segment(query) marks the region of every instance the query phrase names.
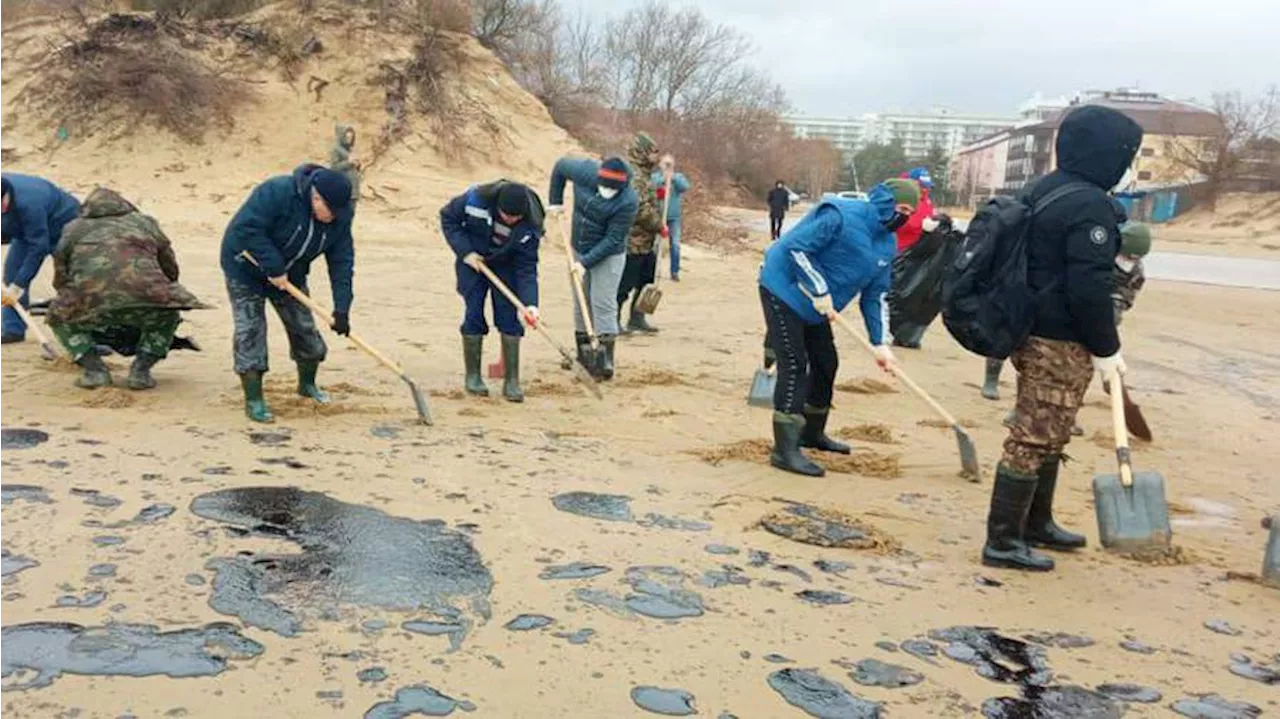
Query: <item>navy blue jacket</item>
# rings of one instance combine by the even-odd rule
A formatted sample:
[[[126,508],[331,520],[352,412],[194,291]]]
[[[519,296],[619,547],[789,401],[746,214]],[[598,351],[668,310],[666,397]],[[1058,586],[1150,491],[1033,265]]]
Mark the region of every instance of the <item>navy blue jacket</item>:
[[[3,173],[3,178],[12,185],[12,196],[9,211],[3,214],[2,229],[3,240],[6,244],[16,239],[21,243],[11,247],[10,252],[25,251],[25,257],[11,259],[5,264],[17,268],[15,275],[4,280],[27,288],[38,273],[44,259],[55,249],[65,225],[78,216],[79,202],[69,193],[43,178],[15,173]]]
[[[588,159],[563,158],[555,164],[551,177],[548,201],[550,205],[563,205],[566,180],[574,183],[574,209],[571,234],[572,244],[584,267],[590,269],[606,258],[625,253],[627,246],[627,237],[639,207],[638,198],[629,184],[611,199],[606,200],[597,193],[600,162]]]
[[[440,211],[441,227],[446,240],[458,258],[455,266],[459,292],[465,292],[475,282],[480,281],[481,275],[462,263],[462,258],[472,252],[479,254],[490,268],[501,277],[510,279],[514,285],[512,289],[524,304],[536,306],[539,300],[538,287],[538,268],[540,240],[545,233],[543,227],[533,218],[542,216],[541,202],[530,189],[530,202],[537,205],[537,211],[513,226],[506,226],[498,220],[497,199],[497,182],[487,185],[475,185],[449,202]]]
[[[304,163],[291,174],[274,177],[257,186],[232,219],[224,234],[221,250],[221,266],[226,276],[243,284],[260,287],[264,294],[279,293],[265,278],[284,275],[297,287],[306,288],[311,263],[323,254],[328,267],[335,311],[348,313],[353,300],[352,282],[354,259],[354,245],[351,228],[354,211],[350,206],[338,212],[330,224],[321,223],[313,217],[310,197],[313,173],[323,166]],[[239,255],[245,250],[249,251],[262,268],[255,267]]]
[[[835,310],[840,311],[857,295],[868,334],[872,344],[884,344],[885,308],[884,296],[890,286],[892,261],[896,252],[896,238],[883,224],[893,215],[895,206],[893,195],[883,184],[872,187],[867,201],[833,197],[820,203],[768,249],[760,275],[760,284],[780,299],[809,325],[828,321],[815,310],[801,288],[814,297],[830,294]]]

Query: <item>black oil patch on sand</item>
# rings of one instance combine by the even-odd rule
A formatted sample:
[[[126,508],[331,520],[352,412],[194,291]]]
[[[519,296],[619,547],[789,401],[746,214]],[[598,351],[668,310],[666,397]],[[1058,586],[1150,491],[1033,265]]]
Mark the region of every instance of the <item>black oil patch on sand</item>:
[[[819,719],[879,719],[882,715],[881,704],[855,696],[840,684],[822,677],[816,670],[788,668],[769,674],[768,684],[790,704]]]
[[[300,545],[302,553],[283,555],[245,555],[211,560],[208,566],[216,571],[209,605],[218,612],[239,617],[246,623],[289,636],[301,629],[301,617],[332,614],[339,605],[371,606],[401,611],[428,610],[460,621],[462,614],[452,603],[464,599],[482,618],[489,618],[488,595],[494,586],[492,577],[467,535],[451,529],[441,520],[417,520],[393,516],[378,509],[342,502],[321,493],[290,487],[253,487],[222,490],[195,497],[190,508],[195,515],[246,528],[253,534],[289,540]]]
[[[696,714],[695,697],[689,692],[679,689],[670,689],[651,686],[636,686],[630,692],[631,700],[639,707],[651,713],[670,716],[684,716]]]
[[[458,710],[470,712],[475,710],[475,705],[466,700],[458,700],[448,696],[427,685],[414,685],[397,690],[394,699],[376,704],[364,714],[364,719],[400,719],[417,714],[429,716],[447,716]]]
[[[584,491],[574,491],[555,495],[552,499],[553,506],[558,510],[591,518],[610,521],[632,521],[633,517],[629,504],[631,500],[630,496],[602,494]]]
[[[49,434],[40,430],[25,428],[1,428],[0,433],[0,449],[7,450],[13,450],[30,449],[49,440]]]
[[[52,504],[53,500],[48,495],[44,488],[32,485],[12,484],[5,484],[0,487],[0,504],[9,505],[18,500],[23,500],[31,503]]]
[[[0,550],[0,576],[7,577],[14,575],[23,571],[40,565],[39,562],[24,555],[17,555],[11,554],[9,550]]]

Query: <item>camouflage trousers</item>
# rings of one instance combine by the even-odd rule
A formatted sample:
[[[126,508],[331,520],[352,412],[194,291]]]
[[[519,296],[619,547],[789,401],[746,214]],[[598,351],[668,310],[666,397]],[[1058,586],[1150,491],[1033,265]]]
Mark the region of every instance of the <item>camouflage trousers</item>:
[[[136,328],[140,333],[136,351],[161,359],[166,358],[181,320],[180,311],[176,309],[150,308],[131,308],[102,312],[92,322],[72,323],[49,322],[50,328],[75,361],[79,361],[99,343],[95,333],[104,333],[116,328]]]
[[[319,363],[325,359],[327,347],[316,326],[312,312],[298,301],[282,293],[264,294],[261,288],[244,284],[228,278],[227,287],[233,314],[233,346],[234,370],[238,375],[252,371],[265,372],[269,370],[265,305],[269,299],[285,328],[289,343],[291,359],[297,363]]]
[[[1003,448],[1002,463],[1016,473],[1026,476],[1035,475],[1046,458],[1060,453],[1069,441],[1077,413],[1093,375],[1092,356],[1083,345],[1075,342],[1052,340],[1032,336],[1011,355],[1012,362],[1018,373],[1015,415]]]

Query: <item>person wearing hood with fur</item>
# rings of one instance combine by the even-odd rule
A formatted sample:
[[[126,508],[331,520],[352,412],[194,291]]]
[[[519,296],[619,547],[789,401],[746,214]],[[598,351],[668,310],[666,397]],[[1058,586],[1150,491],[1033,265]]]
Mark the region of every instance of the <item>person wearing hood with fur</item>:
[[[274,176],[256,187],[227,226],[221,246],[221,262],[232,307],[234,325],[233,342],[234,369],[241,378],[249,419],[265,423],[274,420],[263,395],[263,376],[268,370],[267,331],[265,304],[269,299],[284,325],[298,373],[298,394],[324,404],[330,397],[316,385],[316,374],[328,351],[310,310],[283,290],[290,283],[306,294],[311,263],[323,255],[327,264],[334,306],[330,324],[335,333],[346,335],[350,333],[349,314],[353,299],[354,244],[351,232],[353,213],[351,184],[343,175],[315,164],[303,164],[290,175]]]
[[[96,347],[100,335],[137,334],[136,353],[126,382],[129,389],[144,390],[156,386],[150,369],[167,356],[181,320],[180,311],[208,307],[178,282],[180,270],[171,243],[153,218],[144,214],[113,190],[100,187],[94,190],[80,207],[79,217],[66,225],[53,256],[55,270],[54,285],[57,295],[49,305],[48,318],[50,328],[84,372],[75,384],[86,389],[111,385],[113,380]]]
[[[356,138],[356,133],[353,126],[338,123],[335,127],[335,140],[329,156],[329,169],[339,173],[346,177],[352,188],[351,205],[353,209],[359,200],[362,176],[362,165],[361,161],[353,157]]]
[[[825,435],[839,361],[829,320],[857,297],[869,339],[874,346],[882,369],[895,361],[888,345],[885,294],[890,286],[891,266],[896,250],[895,231],[907,220],[919,201],[919,187],[914,181],[896,178],[872,187],[866,201],[834,197],[822,201],[767,249],[759,278],[759,291],[767,326],[767,341],[777,364],[773,422],[774,445],[770,463],[783,470],[809,476],[823,476],[824,470],[799,451],[801,447],[847,454],[851,448]]]
[[[1053,570],[1054,560],[1031,550],[1032,546],[1068,551],[1086,546],[1086,537],[1063,529],[1053,519],[1052,508],[1059,471],[1076,416],[1095,371],[1105,378],[1113,369],[1123,375],[1125,370],[1113,301],[1115,261],[1120,251],[1124,209],[1107,194],[1128,173],[1144,135],[1138,123],[1117,110],[1086,104],[1069,112],[1061,123],[1056,142],[1057,168],[1028,189],[1025,200],[1031,206],[1057,189],[1073,183],[1080,189],[1048,205],[1032,219],[1027,238],[1027,282],[1037,300],[1031,334],[1010,356],[1018,377],[1016,409],[995,476],[982,559],[985,565],[1035,571]]]

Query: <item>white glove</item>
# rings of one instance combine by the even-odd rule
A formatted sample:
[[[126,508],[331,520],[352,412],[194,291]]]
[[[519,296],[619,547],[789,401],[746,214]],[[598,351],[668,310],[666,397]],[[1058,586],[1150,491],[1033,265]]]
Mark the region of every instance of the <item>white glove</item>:
[[[546,206],[545,211],[546,216],[558,216],[564,213],[564,207],[561,203],[556,205],[550,205]]]
[[[479,271],[480,262],[482,261],[482,257],[477,252],[470,252],[462,257],[462,262],[473,270]]]
[[[922,230],[927,233],[933,232],[940,226],[940,222],[931,217],[929,218],[925,218],[922,222]]]
[[[1109,380],[1113,369],[1122,376],[1126,374],[1127,368],[1120,352],[1118,351],[1114,354],[1107,357],[1100,357],[1094,356],[1092,359],[1094,367],[1104,381]]]
[[[570,271],[580,280],[586,276],[587,270],[581,262],[575,260]]]
[[[880,344],[873,347],[876,357],[876,362],[883,370],[888,371],[891,366],[896,364],[896,358],[888,345]]]
[[[834,306],[830,293],[812,298],[812,303],[816,312],[825,317],[834,314]]]
[[[524,320],[529,327],[536,327],[540,319],[540,315],[539,308],[534,305],[530,305],[525,308]]]

